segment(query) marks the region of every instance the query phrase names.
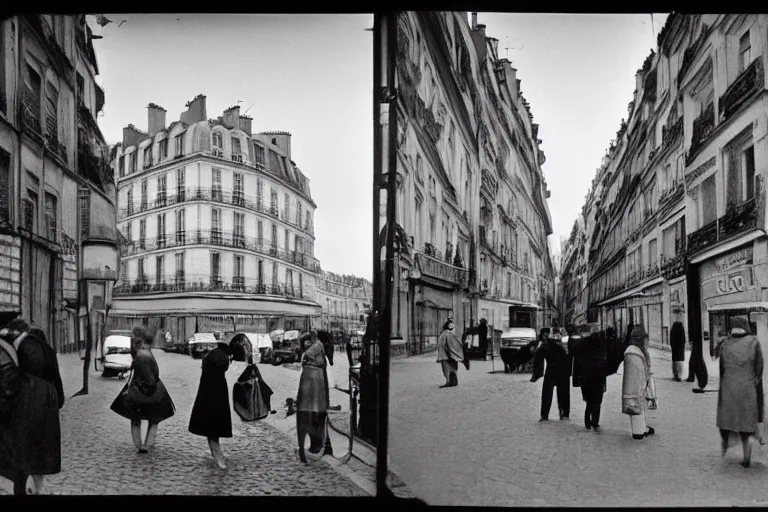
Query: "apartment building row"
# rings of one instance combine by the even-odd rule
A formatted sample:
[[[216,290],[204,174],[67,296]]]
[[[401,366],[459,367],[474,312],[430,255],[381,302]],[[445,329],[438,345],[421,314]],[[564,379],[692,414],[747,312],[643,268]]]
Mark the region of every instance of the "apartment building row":
[[[471,25],[466,12],[403,12],[398,15],[396,68],[398,84],[397,118],[398,230],[405,242],[399,245],[393,313],[393,337],[407,340],[412,352],[419,351],[435,341],[446,318],[453,318],[460,331],[485,319],[498,330],[514,325],[542,326],[550,321],[554,279],[547,237],[552,231],[547,201],[549,195],[541,168],[545,160],[531,110],[520,89],[521,83],[509,61],[498,57],[498,39],[487,37],[485,28],[473,13]]]
[[[729,330],[733,315],[747,314],[765,350],[768,339],[768,289],[763,286],[766,281],[765,169],[768,98],[765,86],[768,39],[768,16],[760,14],[690,15],[672,13],[658,36],[658,45],[637,73],[637,85],[628,113],[597,172],[583,209],[583,236],[574,237],[564,260],[562,282],[570,281],[586,267],[587,278],[580,287],[566,289],[565,303],[580,294],[588,297],[582,311],[587,320],[624,331],[628,323],[643,323],[653,345],[667,346],[670,328],[674,321],[683,321],[691,341],[707,355]],[[712,357],[704,356],[711,373],[716,370]]]
[[[316,295],[316,300],[322,308],[322,315],[321,324],[323,328],[338,334],[351,334],[365,331],[368,317],[372,306],[372,283],[366,279],[350,275],[343,275],[325,271],[317,278]]]

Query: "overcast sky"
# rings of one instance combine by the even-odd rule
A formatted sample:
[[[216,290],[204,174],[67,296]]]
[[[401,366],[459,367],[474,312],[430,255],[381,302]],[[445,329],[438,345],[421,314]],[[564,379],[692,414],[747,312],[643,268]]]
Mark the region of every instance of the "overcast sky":
[[[104,112],[97,121],[110,145],[122,140],[122,128],[131,123],[143,130],[147,130],[147,104],[153,102],[167,109],[167,124],[177,120],[188,102],[201,93],[207,96],[208,118],[220,117],[224,109],[242,100],[241,110],[253,118],[253,132],[282,130],[292,133],[292,158],[309,179],[313,199],[317,205],[315,220],[315,256],[319,258],[323,269],[372,279],[372,73],[373,33],[364,30],[373,26],[373,15],[210,15],[168,14],[132,15],[109,14],[110,23],[103,28],[89,20],[95,34],[104,36],[94,43],[106,99]]]
[[[486,36],[499,39],[499,57],[508,56],[520,79],[523,94],[530,104],[535,123],[540,124],[539,135],[546,158],[543,169],[551,194],[549,201],[554,233],[549,241],[554,250],[560,251],[560,236],[568,237],[602,158],[620,126],[621,118],[627,118],[627,108],[635,89],[635,74],[651,50],[656,50],[656,37],[668,14],[602,14],[500,14],[478,13],[478,23],[487,25]]]

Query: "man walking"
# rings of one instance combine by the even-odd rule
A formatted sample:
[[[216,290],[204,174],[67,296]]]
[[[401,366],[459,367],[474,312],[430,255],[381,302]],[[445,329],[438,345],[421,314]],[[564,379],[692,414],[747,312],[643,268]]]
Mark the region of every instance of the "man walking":
[[[536,382],[539,378],[544,377],[542,392],[541,413],[541,421],[547,421],[551,407],[554,389],[557,388],[557,400],[561,420],[568,420],[570,411],[570,382],[572,359],[565,344],[559,334],[555,333],[536,352],[534,360],[534,371],[530,382]]]

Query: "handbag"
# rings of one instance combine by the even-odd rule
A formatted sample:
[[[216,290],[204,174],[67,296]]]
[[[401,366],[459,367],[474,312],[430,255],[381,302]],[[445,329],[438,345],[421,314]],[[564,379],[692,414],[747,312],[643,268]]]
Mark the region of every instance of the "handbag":
[[[656,391],[655,380],[652,374],[651,374],[648,379],[646,387],[645,397],[648,402],[648,410],[656,410],[658,405]]]
[[[256,368],[252,366],[247,367],[233,387],[233,408],[238,415],[242,420],[247,422],[260,420],[269,415],[270,411],[269,406],[265,403],[261,387],[261,381],[254,370]]]
[[[129,386],[133,377],[133,370],[131,370],[128,380],[113,402],[110,407],[111,410],[121,416],[128,419],[132,419],[132,415],[127,406]]]

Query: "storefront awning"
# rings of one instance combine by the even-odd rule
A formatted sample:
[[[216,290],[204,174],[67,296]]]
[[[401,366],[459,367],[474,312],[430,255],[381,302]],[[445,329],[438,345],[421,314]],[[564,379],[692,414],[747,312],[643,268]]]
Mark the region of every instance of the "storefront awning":
[[[768,302],[746,302],[743,303],[719,304],[707,307],[707,311],[711,312],[720,311],[758,312],[768,312]]]

